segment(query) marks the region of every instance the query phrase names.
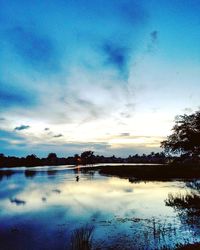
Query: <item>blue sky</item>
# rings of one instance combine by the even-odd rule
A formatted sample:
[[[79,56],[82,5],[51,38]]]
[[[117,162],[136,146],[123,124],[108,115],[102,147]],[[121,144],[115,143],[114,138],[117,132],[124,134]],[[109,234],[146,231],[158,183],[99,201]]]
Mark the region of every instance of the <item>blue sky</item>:
[[[200,82],[200,0],[159,0],[139,0],[76,0],[38,1],[0,0],[0,138],[1,152],[10,155],[22,155],[33,153],[42,156],[50,152],[55,152],[59,155],[70,155],[90,149],[98,154],[126,156],[130,154],[156,151],[160,151],[159,144],[170,132],[175,116],[179,114],[190,113],[199,108]]]

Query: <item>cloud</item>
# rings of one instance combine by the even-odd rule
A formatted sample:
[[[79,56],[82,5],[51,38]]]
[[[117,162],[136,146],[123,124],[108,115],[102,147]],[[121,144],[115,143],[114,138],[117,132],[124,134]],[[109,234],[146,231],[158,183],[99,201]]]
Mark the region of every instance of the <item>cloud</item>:
[[[13,48],[14,50],[24,61],[26,63],[33,67],[35,69],[42,71],[55,72],[59,67],[58,53],[52,41],[47,37],[43,35],[42,35],[35,30],[31,30],[31,28],[26,28],[21,26],[17,26],[7,30],[6,33],[7,40]]]
[[[62,134],[58,134],[53,136],[55,138],[59,138],[64,136]]]
[[[137,129],[135,114],[144,112],[142,106],[148,105],[151,109],[151,102],[157,100],[148,90],[155,92],[154,83],[163,82],[163,73],[159,80],[150,78],[155,68],[156,76],[160,73],[160,61],[156,68],[151,59],[147,62],[146,58],[135,67],[135,62],[142,57],[145,51],[145,56],[152,56],[147,51],[147,45],[152,50],[159,40],[160,33],[155,29],[162,30],[162,26],[157,26],[149,31],[148,14],[143,5],[144,1],[132,0],[101,0],[91,0],[63,1],[61,5],[59,1],[47,6],[39,2],[20,5],[16,3],[14,6],[4,1],[7,6],[4,10],[5,21],[0,32],[2,42],[0,50],[1,55],[0,80],[7,81],[0,85],[0,96],[1,116],[6,118],[9,122],[9,128],[13,129],[16,125],[27,124],[31,126],[30,133],[16,133],[25,138],[17,138],[10,134],[7,138],[3,137],[5,143],[1,150],[10,148],[11,152],[32,152],[42,154],[55,151],[59,154],[73,154],[90,148],[101,153],[115,152],[116,148],[110,148],[107,132],[114,135],[123,142],[120,151],[128,144],[132,150],[133,144],[127,143],[133,135],[143,133],[143,127]],[[140,87],[143,83],[145,87],[146,95],[141,94]],[[38,10],[45,15],[38,15]],[[80,143],[89,140],[88,144]],[[120,133],[126,130],[130,133]],[[6,128],[5,124],[1,123]]]
[[[57,189],[53,189],[52,192],[59,194],[61,193],[61,190]]]
[[[18,206],[27,204],[26,203],[26,201],[18,199],[19,198],[10,198],[10,202],[16,204]]]
[[[155,30],[150,33],[151,39],[151,40],[153,43],[157,41],[158,37],[158,32],[159,31]]]
[[[18,130],[19,131],[29,129],[31,127],[28,125],[21,125],[17,127],[16,126],[14,130]]]
[[[158,40],[158,32],[159,31],[155,30],[151,32],[150,35],[150,40],[147,46],[147,52],[150,52],[154,51],[156,45]]]
[[[22,143],[22,145],[25,141],[25,139],[20,135],[16,134],[16,132],[12,131],[7,131],[3,129],[0,129],[0,142],[5,142],[7,144],[14,144],[11,142],[15,142]]]
[[[0,81],[0,106],[6,109],[13,107],[17,107],[32,106],[36,104],[36,93],[29,90],[21,87],[20,85],[7,83],[3,81]]]
[[[130,135],[130,133],[124,132],[125,133],[121,133],[120,136],[123,137],[129,137]]]
[[[126,74],[127,72],[127,65],[129,57],[129,53],[128,55],[129,49],[121,45],[116,44],[113,42],[108,42],[108,41],[103,44],[102,48],[105,55],[105,63],[109,65],[113,66],[122,74]]]

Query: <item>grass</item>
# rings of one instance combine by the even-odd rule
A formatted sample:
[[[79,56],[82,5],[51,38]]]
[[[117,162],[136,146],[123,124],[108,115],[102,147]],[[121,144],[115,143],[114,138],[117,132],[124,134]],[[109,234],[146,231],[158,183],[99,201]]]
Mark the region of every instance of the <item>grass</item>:
[[[169,192],[168,197],[165,201],[165,203],[167,206],[171,206],[174,207],[178,209],[194,209],[199,211],[199,216],[200,214],[200,193],[192,191],[192,192],[184,194],[179,193],[175,194],[170,193]]]
[[[181,193],[177,193],[173,194],[169,192],[168,197],[165,201],[165,204],[172,207],[177,210],[181,220],[185,223],[193,227],[196,226],[194,227],[200,228],[200,196],[199,183],[195,182],[188,185],[193,189],[191,191],[183,194]]]
[[[71,236],[71,250],[92,250],[93,248],[93,237],[94,227],[92,226],[87,225],[73,231],[72,235]]]

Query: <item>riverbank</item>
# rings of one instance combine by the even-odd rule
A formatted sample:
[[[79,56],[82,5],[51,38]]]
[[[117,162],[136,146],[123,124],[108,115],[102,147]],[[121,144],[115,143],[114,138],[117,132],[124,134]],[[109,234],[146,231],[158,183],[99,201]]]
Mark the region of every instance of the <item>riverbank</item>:
[[[142,165],[118,166],[113,167],[108,165],[101,168],[99,168],[99,173],[103,175],[115,176],[124,178],[128,178],[131,180],[160,180],[181,179],[199,179],[200,177],[200,165],[196,165],[190,164],[191,165],[177,164],[172,164],[166,165]]]
[[[190,179],[200,179],[200,165],[198,164],[140,164],[136,163],[130,164],[122,163],[115,164],[117,163],[109,163],[107,164],[97,164],[81,165],[77,166],[73,165],[47,166],[41,166],[40,168],[47,171],[48,174],[56,173],[58,171],[65,171],[71,169],[78,173],[79,171],[84,172],[94,171],[98,171],[100,175],[114,176],[122,178],[126,178],[131,181],[144,180],[153,180],[157,181],[177,179],[185,180]],[[4,176],[8,177],[12,175],[17,171],[23,170],[26,176],[32,176],[36,174],[38,167],[16,167],[18,168],[12,167],[14,168],[0,168],[0,178]]]

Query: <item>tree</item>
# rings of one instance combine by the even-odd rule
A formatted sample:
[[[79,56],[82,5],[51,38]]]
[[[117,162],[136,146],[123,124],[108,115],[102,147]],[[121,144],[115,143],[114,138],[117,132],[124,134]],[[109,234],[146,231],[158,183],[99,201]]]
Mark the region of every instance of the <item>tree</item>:
[[[169,136],[167,138],[165,141],[161,142],[161,147],[164,148],[165,152],[169,153],[182,154],[187,154],[191,156],[200,156],[200,111],[198,111],[194,113],[189,115],[186,114],[182,115],[176,117],[174,126],[172,129],[173,133]]]
[[[81,164],[81,157],[77,154],[75,154],[74,157],[75,164],[77,165]]]
[[[25,165],[30,166],[34,166],[38,164],[39,160],[39,159],[35,154],[31,154],[31,155],[26,156],[25,163]],[[17,162],[17,159],[14,160]]]
[[[51,160],[54,159],[52,160],[57,159],[57,157],[56,153],[49,153],[47,159]]]
[[[92,151],[83,151],[85,152],[81,153],[81,163],[84,164],[89,164],[93,163],[94,154],[93,156],[94,152]]]
[[[35,161],[37,158],[38,157],[34,154],[33,154],[26,156],[26,160],[31,161]]]
[[[47,164],[52,165],[53,165],[57,164],[58,160],[56,153],[49,153],[47,159]]]

